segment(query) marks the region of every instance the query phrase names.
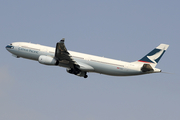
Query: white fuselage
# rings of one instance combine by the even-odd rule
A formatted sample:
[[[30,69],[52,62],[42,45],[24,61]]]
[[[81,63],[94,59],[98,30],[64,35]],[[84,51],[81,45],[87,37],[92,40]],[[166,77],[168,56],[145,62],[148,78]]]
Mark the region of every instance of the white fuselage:
[[[141,71],[142,63],[128,62],[123,62],[123,61],[106,58],[92,55],[82,53],[70,51],[68,51],[74,60],[83,64],[85,64],[91,67],[93,69],[86,69],[86,72],[94,72],[102,74],[110,75],[115,76],[123,76],[138,75],[150,73],[159,72],[161,71],[159,70],[151,72],[147,72],[145,73]],[[37,44],[28,43],[24,42],[15,42],[10,45],[13,47],[8,47],[8,46],[5,48],[15,56],[38,61],[39,56],[43,55],[48,56],[54,57],[55,55],[55,48],[41,45]],[[67,68],[70,67],[65,64],[61,63],[59,63],[59,66]]]

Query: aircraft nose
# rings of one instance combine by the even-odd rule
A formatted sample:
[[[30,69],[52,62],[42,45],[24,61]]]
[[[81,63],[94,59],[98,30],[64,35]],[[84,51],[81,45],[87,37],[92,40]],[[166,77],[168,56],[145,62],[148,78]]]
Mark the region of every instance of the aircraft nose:
[[[8,49],[8,45],[4,48]]]
[[[7,49],[8,48],[8,44],[5,48]]]
[[[7,50],[15,48],[11,45],[8,45],[5,47]]]

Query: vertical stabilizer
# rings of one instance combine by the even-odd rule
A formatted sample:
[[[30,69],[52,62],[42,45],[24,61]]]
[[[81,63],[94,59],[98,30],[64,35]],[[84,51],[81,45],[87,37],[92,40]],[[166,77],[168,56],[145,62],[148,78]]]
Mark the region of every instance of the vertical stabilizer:
[[[169,46],[170,45],[165,44],[161,44],[153,50],[141,59],[137,61],[139,62],[148,63],[152,65],[154,67],[155,67],[165,52]]]

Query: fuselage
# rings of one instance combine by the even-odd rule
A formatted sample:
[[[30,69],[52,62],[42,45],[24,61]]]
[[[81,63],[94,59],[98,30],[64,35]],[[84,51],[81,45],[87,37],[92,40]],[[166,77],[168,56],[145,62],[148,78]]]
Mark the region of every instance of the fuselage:
[[[76,52],[67,50],[68,51],[74,60],[78,62],[89,66],[93,68],[91,69],[86,69],[86,72],[94,72],[102,74],[110,75],[115,76],[125,76],[138,75],[152,73],[161,71],[158,69],[156,71],[150,72],[142,72],[141,68],[143,64],[142,63],[126,62],[118,60],[111,59],[103,57]],[[41,45],[37,44],[30,43],[24,42],[15,42],[8,45],[7,44],[6,49],[15,56],[18,57],[26,58],[27,59],[34,60],[38,61],[38,58],[42,55],[54,57],[55,55],[55,48]],[[58,65],[62,67],[68,68],[70,67],[66,64],[60,63]]]

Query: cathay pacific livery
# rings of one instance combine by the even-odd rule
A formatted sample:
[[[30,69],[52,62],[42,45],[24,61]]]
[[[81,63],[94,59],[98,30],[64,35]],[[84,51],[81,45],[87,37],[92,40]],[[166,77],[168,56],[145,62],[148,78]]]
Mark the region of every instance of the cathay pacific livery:
[[[56,48],[54,48],[37,44],[30,43],[24,42],[15,42],[10,44],[6,46],[6,48],[11,54],[17,58],[21,57],[24,58],[38,61],[40,63],[46,65],[58,66],[66,68],[67,72],[81,77],[88,78],[87,74],[88,72],[92,72],[109,75],[114,76],[125,76],[140,75],[153,73],[157,73],[161,72],[161,70],[157,68],[155,68],[157,64],[169,46],[169,45],[165,44],[161,44],[141,59],[137,61],[133,62],[126,62],[97,56],[76,52],[67,50],[64,43],[64,37],[61,41],[56,44]]]

